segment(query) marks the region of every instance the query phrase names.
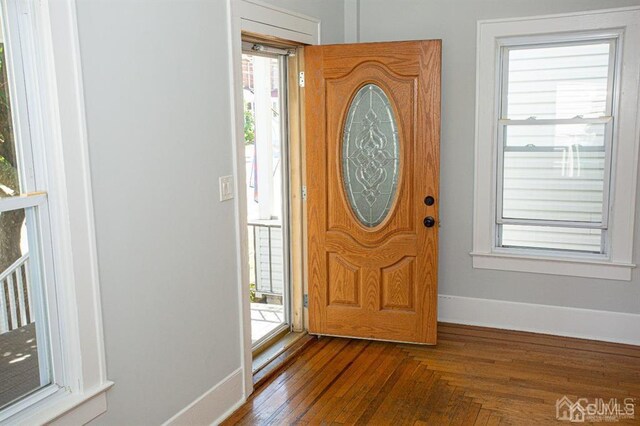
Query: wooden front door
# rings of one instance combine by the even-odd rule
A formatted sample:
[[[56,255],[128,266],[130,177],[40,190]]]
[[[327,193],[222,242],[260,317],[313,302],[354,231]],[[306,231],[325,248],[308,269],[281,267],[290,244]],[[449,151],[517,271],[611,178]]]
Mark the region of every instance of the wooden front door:
[[[440,100],[441,41],[425,41],[355,44],[347,45],[313,46],[305,48],[306,169],[308,236],[309,324],[311,333],[431,344],[436,342]]]

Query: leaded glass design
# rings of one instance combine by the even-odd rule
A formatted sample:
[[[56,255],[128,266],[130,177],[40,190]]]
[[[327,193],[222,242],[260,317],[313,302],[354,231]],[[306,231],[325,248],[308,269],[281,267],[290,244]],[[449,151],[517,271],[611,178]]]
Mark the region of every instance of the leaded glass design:
[[[351,207],[362,224],[368,227],[374,227],[382,222],[389,212],[397,189],[399,174],[399,145],[397,124],[390,101],[382,89],[374,84],[367,84],[357,92],[348,110],[344,128],[342,158],[344,187]]]

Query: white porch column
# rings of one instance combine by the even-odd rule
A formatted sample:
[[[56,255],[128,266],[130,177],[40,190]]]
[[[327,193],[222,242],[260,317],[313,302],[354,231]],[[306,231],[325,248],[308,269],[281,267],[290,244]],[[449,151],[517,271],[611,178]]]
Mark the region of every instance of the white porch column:
[[[270,58],[254,56],[255,121],[255,147],[257,159],[257,177],[258,191],[259,219],[271,219],[273,198],[273,156],[272,125],[273,117],[271,101],[271,79]]]

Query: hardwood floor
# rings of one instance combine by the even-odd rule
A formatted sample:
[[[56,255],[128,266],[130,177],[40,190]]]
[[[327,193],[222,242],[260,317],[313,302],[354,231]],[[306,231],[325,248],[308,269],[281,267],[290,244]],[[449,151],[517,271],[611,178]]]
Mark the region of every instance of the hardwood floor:
[[[493,329],[446,324],[438,324],[438,345],[434,347],[323,337],[310,344],[284,368],[263,382],[246,403],[237,410],[224,424],[348,424],[483,425],[506,424],[571,424],[556,421],[556,400],[565,395],[574,402],[579,397],[623,400],[627,398],[635,398],[635,419],[622,419],[621,424],[640,424],[640,347]]]

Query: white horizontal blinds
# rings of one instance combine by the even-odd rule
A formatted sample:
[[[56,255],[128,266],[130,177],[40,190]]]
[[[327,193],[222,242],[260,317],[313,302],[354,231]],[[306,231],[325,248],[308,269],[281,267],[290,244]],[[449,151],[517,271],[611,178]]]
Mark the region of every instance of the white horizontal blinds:
[[[611,113],[612,61],[615,43],[612,39],[598,41],[504,48],[503,53],[503,88],[499,137],[500,159],[498,206],[499,246],[535,248],[601,253],[604,249],[603,241],[606,230],[606,213],[608,208],[609,158],[611,139]]]

